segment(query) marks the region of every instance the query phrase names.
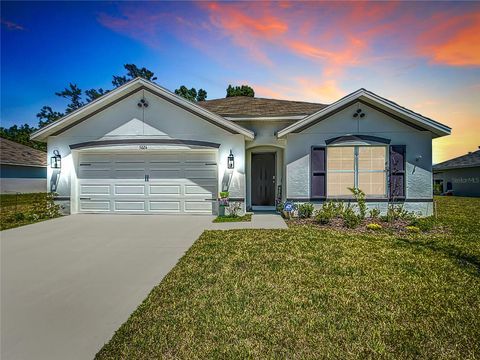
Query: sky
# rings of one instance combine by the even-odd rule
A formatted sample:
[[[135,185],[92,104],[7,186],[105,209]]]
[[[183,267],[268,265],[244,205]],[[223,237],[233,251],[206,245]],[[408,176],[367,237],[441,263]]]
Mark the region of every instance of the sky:
[[[433,140],[434,164],[475,150],[480,144],[480,2],[173,2],[13,2],[1,1],[1,54],[0,58],[1,126],[26,123],[37,126],[36,114],[42,106],[49,105],[60,112],[64,110],[66,101],[54,95],[72,82],[84,90],[92,88],[111,88],[112,75],[124,75],[123,64],[130,63],[146,67],[155,72],[159,84],[171,90],[183,85],[207,90],[209,99],[224,97],[227,84],[248,84],[254,88],[256,96],[263,97],[330,103],[360,88],[365,88],[419,113],[452,127],[452,135]]]

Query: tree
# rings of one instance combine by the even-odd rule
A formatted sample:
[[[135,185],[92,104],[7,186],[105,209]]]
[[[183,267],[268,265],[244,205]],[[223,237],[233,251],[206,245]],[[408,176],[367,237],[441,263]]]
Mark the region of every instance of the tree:
[[[93,89],[85,90],[86,102],[88,103],[100,97],[108,92],[108,90],[106,91],[101,88],[97,89],[91,88]]]
[[[247,85],[235,86],[235,87],[230,84],[226,90],[226,97],[243,96],[255,97],[254,96],[255,94],[253,88]]]
[[[27,124],[24,124],[19,127],[16,125],[14,125],[9,128],[0,127],[0,137],[8,139],[31,147],[39,150],[46,151],[46,144],[44,143],[34,141],[30,140],[30,135],[37,129]]]
[[[65,88],[63,91],[55,93],[55,95],[65,98],[70,100],[70,102],[67,106],[65,113],[68,114],[80,108],[85,104],[82,100],[82,90],[75,84],[70,83],[68,88]]]
[[[194,88],[188,89],[186,86],[182,85],[182,86],[174,91],[175,93],[176,94],[188,100],[193,102],[204,101],[207,97],[207,92],[203,89],[199,89],[197,94],[197,90]]]
[[[135,78],[140,77],[150,81],[154,81],[158,79],[157,78],[152,71],[149,70],[144,67],[139,68],[134,64],[125,64],[124,67],[127,71],[127,75],[123,76],[113,76],[112,84],[116,87],[118,87]]]
[[[53,111],[51,107],[49,106],[43,106],[39,113],[38,112],[36,116],[39,120],[38,127],[41,128],[59,119],[64,116],[64,114],[59,112]]]

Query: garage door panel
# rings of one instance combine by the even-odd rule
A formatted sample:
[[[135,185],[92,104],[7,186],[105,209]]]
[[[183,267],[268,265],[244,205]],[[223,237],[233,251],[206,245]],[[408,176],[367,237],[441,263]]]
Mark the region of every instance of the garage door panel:
[[[149,208],[151,212],[166,213],[180,213],[181,209],[181,201],[179,200],[176,201],[172,200],[167,200],[163,201],[157,200],[150,200],[149,203]]]
[[[81,184],[80,187],[80,194],[81,196],[86,195],[109,195],[110,193],[110,185],[106,184]]]
[[[124,184],[120,185],[115,185],[114,190],[114,194],[117,195],[145,195],[145,185],[133,185]]]
[[[108,200],[84,200],[80,199],[80,211],[91,212],[110,212],[110,201]]]
[[[216,169],[187,169],[185,172],[185,177],[189,179],[216,179]]]
[[[185,195],[206,195],[211,196],[214,194],[216,187],[213,185],[185,185]]]
[[[143,212],[146,210],[145,207],[145,201],[128,201],[122,200],[124,201],[115,200],[115,210],[118,211],[139,212]]]
[[[180,196],[181,194],[181,185],[167,184],[151,185],[150,183],[149,187],[149,191],[150,195],[168,195],[166,196],[176,195]]]
[[[151,180],[160,179],[179,179],[183,178],[183,174],[181,169],[151,169],[150,172],[150,178]]]

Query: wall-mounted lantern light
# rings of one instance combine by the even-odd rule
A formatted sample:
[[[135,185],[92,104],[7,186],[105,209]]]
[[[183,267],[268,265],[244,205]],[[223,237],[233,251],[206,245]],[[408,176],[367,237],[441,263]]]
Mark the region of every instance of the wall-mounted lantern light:
[[[54,150],[53,152],[53,156],[51,158],[51,168],[56,169],[62,168],[61,167],[61,157],[58,150]]]
[[[228,157],[227,166],[228,169],[234,169],[234,156],[232,152],[232,150],[230,150],[230,153]]]

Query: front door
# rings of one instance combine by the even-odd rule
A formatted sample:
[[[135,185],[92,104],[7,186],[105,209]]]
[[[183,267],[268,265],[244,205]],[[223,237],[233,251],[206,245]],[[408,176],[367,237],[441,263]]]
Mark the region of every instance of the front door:
[[[252,206],[275,206],[275,153],[259,153],[257,154],[252,154],[251,188],[252,198]]]

